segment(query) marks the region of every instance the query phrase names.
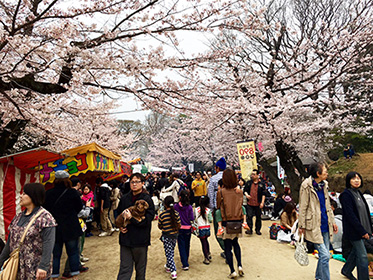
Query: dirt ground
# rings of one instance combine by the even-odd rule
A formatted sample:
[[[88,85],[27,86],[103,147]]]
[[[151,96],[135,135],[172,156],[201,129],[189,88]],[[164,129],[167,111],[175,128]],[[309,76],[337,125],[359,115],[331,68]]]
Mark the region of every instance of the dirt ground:
[[[254,234],[250,236],[247,235],[239,240],[242,252],[242,259],[245,275],[244,279],[286,279],[284,280],[314,279],[314,273],[316,268],[317,260],[314,256],[310,255],[310,264],[306,267],[301,267],[294,259],[294,250],[289,245],[269,239],[269,227],[273,221],[263,221],[262,236]],[[115,232],[111,237],[99,237],[95,236],[87,238],[84,250],[84,256],[91,258],[86,264],[89,268],[88,272],[81,274],[79,279],[84,280],[115,280],[119,269],[119,255],[118,232]],[[212,262],[208,265],[203,264],[202,250],[200,242],[197,237],[192,236],[191,244],[190,265],[190,271],[182,271],[177,246],[175,249],[175,262],[177,267],[178,277],[181,280],[186,279],[190,280],[197,279],[226,279],[229,272],[229,268],[225,263],[224,259],[220,257],[220,248],[214,236],[209,238],[212,256]],[[169,274],[165,272],[163,267],[166,261],[161,241],[159,240],[160,232],[157,227],[157,221],[153,221],[152,234],[152,244],[149,248],[148,254],[147,279],[155,280],[162,279],[169,279]],[[331,279],[336,280],[347,279],[340,274],[343,263],[332,259],[330,262],[330,269]],[[136,279],[133,275],[132,279]]]

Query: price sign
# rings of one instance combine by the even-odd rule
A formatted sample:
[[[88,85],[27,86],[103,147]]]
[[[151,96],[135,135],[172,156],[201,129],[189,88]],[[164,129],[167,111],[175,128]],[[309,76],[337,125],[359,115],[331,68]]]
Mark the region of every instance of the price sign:
[[[251,174],[252,170],[257,168],[257,163],[255,151],[255,145],[254,141],[246,141],[248,142],[243,142],[237,143],[237,148],[242,177],[246,180],[249,179]]]

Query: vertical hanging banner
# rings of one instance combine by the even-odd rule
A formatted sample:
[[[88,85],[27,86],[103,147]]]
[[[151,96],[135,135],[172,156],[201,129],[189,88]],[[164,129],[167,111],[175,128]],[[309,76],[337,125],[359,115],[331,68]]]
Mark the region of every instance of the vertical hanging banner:
[[[248,180],[249,179],[253,169],[257,169],[257,162],[255,150],[255,143],[253,140],[250,140],[246,141],[238,142],[237,145],[238,154],[242,177],[246,180]]]
[[[283,185],[285,177],[285,172],[280,163],[280,159],[277,155],[277,171],[278,177],[281,181]]]

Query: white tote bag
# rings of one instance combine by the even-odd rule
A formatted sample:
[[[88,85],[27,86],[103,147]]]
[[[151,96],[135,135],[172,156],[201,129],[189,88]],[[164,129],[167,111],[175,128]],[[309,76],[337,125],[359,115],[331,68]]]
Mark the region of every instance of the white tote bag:
[[[299,239],[296,243],[296,247],[294,255],[295,260],[302,266],[307,266],[309,263],[309,258],[307,252],[307,248],[305,244],[304,243],[304,236],[302,233],[301,237],[301,241],[299,243]]]

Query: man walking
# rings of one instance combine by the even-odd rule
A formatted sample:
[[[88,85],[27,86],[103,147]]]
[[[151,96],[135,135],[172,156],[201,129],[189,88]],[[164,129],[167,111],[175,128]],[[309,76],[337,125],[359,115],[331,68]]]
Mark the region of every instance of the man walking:
[[[131,191],[122,198],[117,209],[130,223],[125,227],[120,227],[119,244],[120,242],[120,268],[117,280],[130,280],[132,275],[134,265],[135,265],[136,275],[136,280],[145,280],[148,247],[150,244],[151,223],[154,218],[155,212],[153,201],[147,192],[144,188],[145,179],[143,175],[139,173],[133,173],[130,178],[130,183]],[[130,212],[124,210],[134,205],[137,200],[145,200],[149,206],[145,213],[145,219],[138,221],[137,219],[133,218]]]
[[[245,232],[252,235],[253,223],[253,217],[256,216],[255,227],[255,231],[257,235],[261,235],[261,229],[262,223],[261,218],[262,210],[264,206],[265,196],[264,192],[265,188],[264,184],[260,181],[258,171],[257,169],[253,169],[251,176],[251,180],[246,183],[244,190],[244,194],[247,199],[247,223],[250,229]]]
[[[216,201],[216,197],[218,189],[218,181],[222,179],[223,172],[226,168],[226,162],[224,158],[225,157],[221,157],[216,163],[215,168],[216,173],[215,175],[211,177],[208,188],[208,196],[210,200],[210,209],[212,209],[214,230],[215,236],[220,246],[223,251],[221,254],[222,257],[225,258],[224,247],[224,243],[222,239],[217,237],[218,225],[217,220],[216,222],[215,212],[217,208]]]

